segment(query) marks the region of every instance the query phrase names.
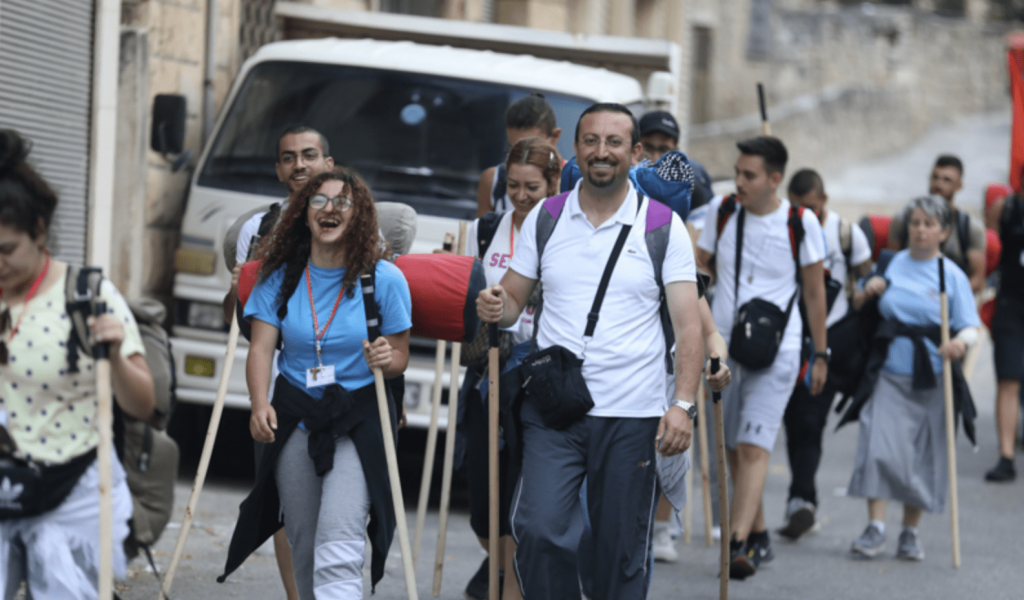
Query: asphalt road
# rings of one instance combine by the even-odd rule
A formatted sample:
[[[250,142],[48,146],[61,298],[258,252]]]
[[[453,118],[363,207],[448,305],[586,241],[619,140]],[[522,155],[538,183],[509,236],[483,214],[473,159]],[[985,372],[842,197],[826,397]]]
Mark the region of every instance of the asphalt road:
[[[920,532],[927,559],[922,563],[906,563],[893,559],[900,515],[898,506],[890,507],[888,522],[890,539],[886,556],[872,561],[851,560],[848,546],[867,524],[865,501],[843,497],[853,463],[857,431],[855,425],[826,433],[824,458],[818,478],[822,532],[791,544],[773,536],[776,559],[747,581],[732,583],[731,598],[764,600],[799,598],[860,599],[890,596],[907,600],[954,598],[1019,599],[1024,596],[1024,575],[1017,552],[1024,529],[1024,481],[1003,485],[985,484],[983,476],[996,457],[993,408],[994,382],[987,340],[971,384],[979,411],[979,452],[974,452],[963,436],[958,441],[961,546],[963,563],[958,571],[951,566],[949,513],[924,516]],[[247,492],[246,484],[221,477],[206,484],[171,594],[174,599],[245,598],[256,600],[284,598],[271,547],[254,554],[224,585],[215,581],[223,566],[239,503]],[[688,546],[679,541],[680,559],[676,564],[656,564],[650,598],[718,598],[718,548],[704,546],[699,492],[695,494],[693,541]],[[450,521],[441,598],[461,599],[464,586],[484,556],[470,530],[465,509],[456,509]],[[772,458],[764,499],[770,528],[780,527],[789,479],[783,439],[779,440]],[[438,518],[435,507],[428,514],[416,579],[421,598],[430,597]],[[158,585],[143,559],[133,561],[128,580],[119,584],[119,595],[126,600],[157,599]],[[176,518],[156,547],[155,560],[162,572],[169,562],[192,482],[183,479],[177,487]],[[377,587],[376,599],[385,600],[405,598],[401,560],[396,542],[389,557],[386,577]],[[415,521],[414,510],[407,514],[410,529]]]

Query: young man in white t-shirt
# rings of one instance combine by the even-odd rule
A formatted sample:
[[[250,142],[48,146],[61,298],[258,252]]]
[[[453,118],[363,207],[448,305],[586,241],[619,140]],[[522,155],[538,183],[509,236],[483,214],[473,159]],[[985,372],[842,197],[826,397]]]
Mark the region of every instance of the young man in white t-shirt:
[[[715,199],[709,206],[708,221],[700,236],[697,252],[698,267],[715,275],[718,282],[712,312],[718,329],[731,346],[728,362],[734,381],[724,392],[722,398],[725,421],[725,441],[734,489],[731,511],[730,576],[741,580],[753,574],[761,563],[772,559],[772,555],[761,502],[770,454],[799,370],[801,342],[801,319],[794,303],[801,292],[805,304],[816,351],[812,373],[812,393],[819,393],[827,380],[826,305],[823,268],[825,250],[821,227],[813,212],[805,210],[799,221],[803,234],[795,259],[790,230],[790,202],[777,196],[788,156],[785,146],[776,138],[763,136],[737,143],[740,153],[735,166],[736,178],[735,212],[723,222],[720,237],[717,216],[724,199]],[[772,365],[759,369],[748,368],[736,361],[732,333],[739,309],[756,298],[769,302],[783,311],[792,306]],[[737,233],[740,221],[744,222],[740,270],[736,273]]]
[[[815,514],[817,506],[815,477],[822,451],[822,437],[838,386],[830,377],[820,395],[812,395],[804,382],[797,382],[784,416],[791,479],[786,514],[786,524],[777,532],[794,541],[817,526]],[[826,326],[831,327],[845,317],[850,310],[849,295],[852,281],[866,275],[871,265],[872,250],[862,230],[825,207],[828,200],[820,174],[810,169],[801,169],[792,176],[788,188],[790,202],[816,213],[824,231],[826,251],[824,266],[833,280],[841,286],[826,319]],[[836,343],[830,332],[829,337],[832,344]]]

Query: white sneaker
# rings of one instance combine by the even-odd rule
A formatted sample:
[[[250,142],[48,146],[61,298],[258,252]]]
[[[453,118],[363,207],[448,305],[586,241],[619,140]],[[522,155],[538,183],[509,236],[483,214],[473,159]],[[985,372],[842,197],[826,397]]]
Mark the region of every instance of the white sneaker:
[[[652,547],[652,552],[656,561],[672,563],[678,561],[678,553],[670,532],[670,523],[655,520]]]

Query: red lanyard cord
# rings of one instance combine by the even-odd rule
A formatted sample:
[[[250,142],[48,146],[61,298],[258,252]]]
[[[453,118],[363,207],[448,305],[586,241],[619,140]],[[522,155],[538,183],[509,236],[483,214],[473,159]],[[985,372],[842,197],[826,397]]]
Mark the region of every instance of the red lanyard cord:
[[[318,327],[318,319],[311,285],[310,270],[307,263],[306,271],[307,289],[312,313],[317,355],[318,361],[320,361],[320,342],[328,329],[335,316],[345,291],[343,285],[340,291],[331,313],[330,317],[322,330]]]
[[[48,251],[43,251],[47,254],[43,269],[33,282],[28,291],[25,297],[23,307],[13,328],[7,339],[8,345],[13,339],[19,329],[21,321],[28,308],[29,303],[37,292],[48,272],[51,258]]]

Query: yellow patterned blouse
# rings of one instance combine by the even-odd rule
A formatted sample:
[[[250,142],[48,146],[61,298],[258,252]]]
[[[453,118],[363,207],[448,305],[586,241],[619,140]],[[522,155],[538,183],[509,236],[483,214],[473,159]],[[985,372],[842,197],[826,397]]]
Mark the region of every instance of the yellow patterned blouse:
[[[6,425],[19,449],[19,455],[42,463],[63,463],[96,447],[100,438],[96,424],[97,405],[94,360],[80,352],[78,362],[79,374],[68,373],[67,346],[72,323],[65,309],[66,276],[62,275],[61,279],[47,290],[41,292],[26,305],[22,304],[11,308],[11,323],[18,323],[20,312],[27,311],[21,318],[18,332],[8,344],[9,364],[0,365],[0,423]],[[119,353],[124,357],[144,353],[143,343],[135,321],[124,299],[111,282],[103,280],[100,295],[106,302],[109,311],[124,323],[125,337]],[[10,333],[6,331],[2,334],[6,340]]]

